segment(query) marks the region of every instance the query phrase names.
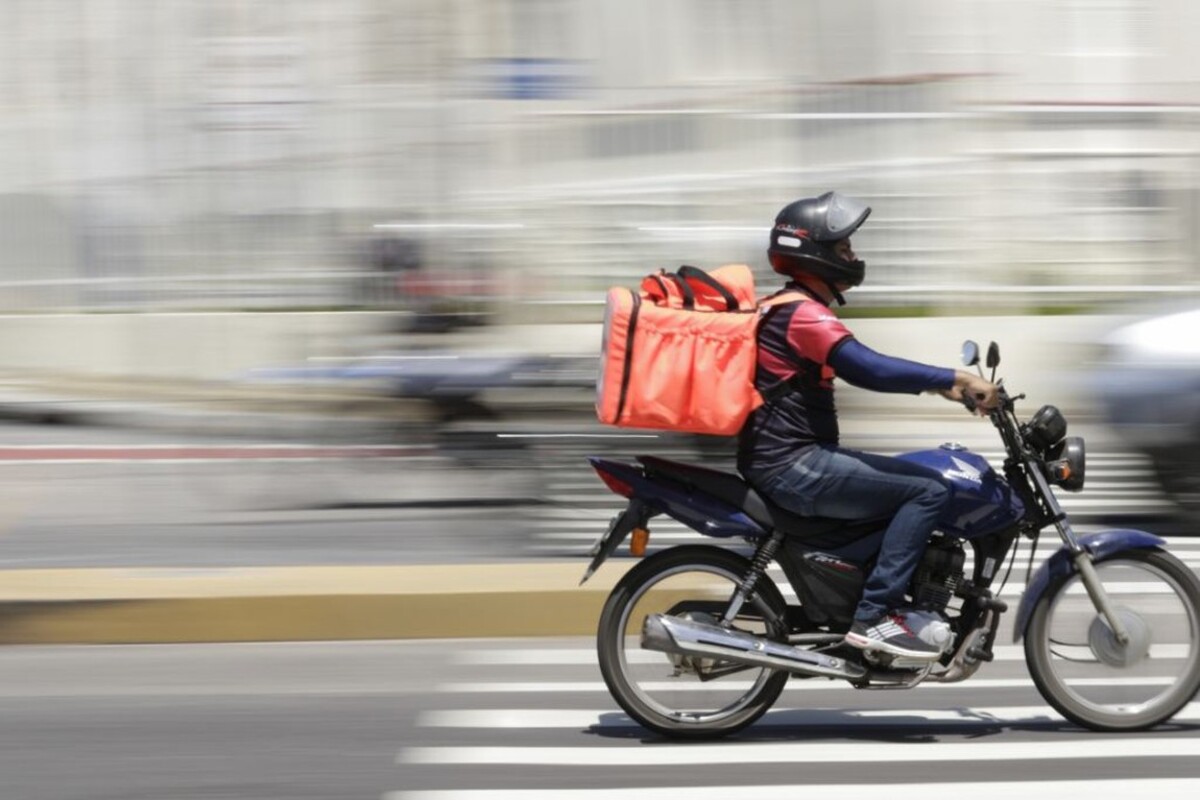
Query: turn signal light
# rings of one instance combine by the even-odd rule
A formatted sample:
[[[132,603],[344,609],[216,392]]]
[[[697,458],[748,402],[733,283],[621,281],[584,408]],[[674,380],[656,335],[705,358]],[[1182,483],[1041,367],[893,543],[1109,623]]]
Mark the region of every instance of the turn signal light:
[[[631,530],[630,547],[631,554],[637,557],[641,557],[645,555],[646,549],[649,539],[649,533],[648,529],[638,527]]]

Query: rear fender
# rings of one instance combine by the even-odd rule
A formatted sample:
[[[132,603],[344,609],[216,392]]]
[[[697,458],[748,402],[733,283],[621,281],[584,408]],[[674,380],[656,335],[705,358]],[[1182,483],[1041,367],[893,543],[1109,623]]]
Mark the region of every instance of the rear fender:
[[[628,488],[630,493],[624,496],[641,501],[653,514],[664,513],[703,534],[718,537],[745,537],[756,538],[766,535],[765,529],[738,508],[705,493],[697,491],[681,483],[660,477],[647,477],[640,466],[590,456],[589,461],[598,473],[606,473]]]
[[[1071,575],[1077,571],[1069,549],[1064,545],[1042,564],[1031,577],[1020,603],[1014,625],[1014,642],[1018,642],[1024,637],[1034,608],[1050,586],[1061,578]],[[1158,548],[1166,544],[1162,538],[1146,532],[1130,529],[1115,529],[1079,536],[1079,542],[1097,560],[1125,550]]]

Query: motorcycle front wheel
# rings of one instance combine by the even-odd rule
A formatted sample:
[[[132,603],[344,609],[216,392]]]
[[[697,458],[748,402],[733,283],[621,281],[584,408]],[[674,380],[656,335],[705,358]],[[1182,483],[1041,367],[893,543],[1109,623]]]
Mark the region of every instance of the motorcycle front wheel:
[[[712,738],[729,735],[753,723],[775,703],[789,676],[785,671],[745,666],[712,658],[673,654],[641,649],[642,623],[649,614],[669,614],[717,625],[751,563],[735,553],[709,546],[682,546],[659,552],[635,566],[614,588],[601,613],[597,641],[600,669],[611,694],[629,716],[648,729],[674,738]],[[773,583],[764,576],[734,622],[735,629],[786,642],[786,601]]]
[[[1102,731],[1129,731],[1149,728],[1169,719],[1193,698],[1200,687],[1200,581],[1190,569],[1173,556],[1161,550],[1127,550],[1096,562],[1094,566],[1128,633],[1128,642],[1118,642],[1106,620],[1096,611],[1077,572],[1063,578],[1049,588],[1032,613],[1025,644],[1027,663],[1034,683],[1047,702],[1066,718],[1090,729]]]

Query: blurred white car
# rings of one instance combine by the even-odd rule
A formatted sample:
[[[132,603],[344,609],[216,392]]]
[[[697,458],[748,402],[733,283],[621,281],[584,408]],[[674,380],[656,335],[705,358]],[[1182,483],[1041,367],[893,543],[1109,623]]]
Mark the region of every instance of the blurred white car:
[[[1188,511],[1200,512],[1200,307],[1164,313],[1117,328],[1105,340],[1105,355],[1095,383],[1099,398],[1109,420],[1128,443],[1150,457],[1167,493]]]

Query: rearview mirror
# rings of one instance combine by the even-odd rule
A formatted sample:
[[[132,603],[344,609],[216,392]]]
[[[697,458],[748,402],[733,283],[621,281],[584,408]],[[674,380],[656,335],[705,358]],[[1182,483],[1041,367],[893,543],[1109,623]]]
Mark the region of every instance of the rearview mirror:
[[[961,357],[962,363],[966,366],[976,366],[979,362],[980,356],[978,344],[971,340],[967,340],[962,344]]]
[[[989,345],[986,358],[986,366],[994,370],[1000,363],[1000,356],[999,347],[997,343],[993,341]]]

